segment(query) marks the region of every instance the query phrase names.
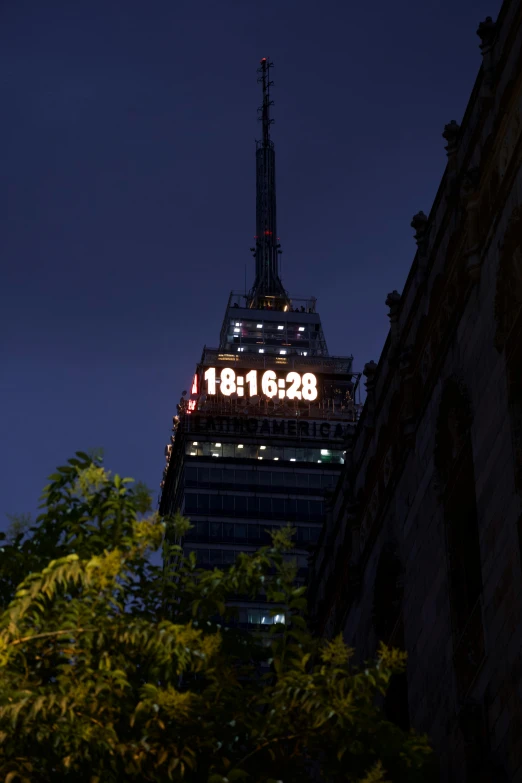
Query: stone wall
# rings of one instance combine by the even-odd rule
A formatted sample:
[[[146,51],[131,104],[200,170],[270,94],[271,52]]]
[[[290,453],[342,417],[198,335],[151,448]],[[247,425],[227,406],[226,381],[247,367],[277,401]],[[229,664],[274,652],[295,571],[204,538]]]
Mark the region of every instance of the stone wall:
[[[520,538],[521,490],[516,478],[521,469],[522,428],[516,424],[516,362],[507,355],[522,343],[522,277],[522,3],[518,0],[505,1],[496,24],[487,19],[479,28],[483,62],[461,126],[452,121],[444,127],[448,163],[429,216],[419,213],[412,221],[418,249],[402,294],[389,294],[390,331],[379,362],[365,365],[367,400],[354,437],[347,444],[346,463],[313,561],[310,595],[312,616],[318,632],[327,636],[342,631],[361,661],[376,650],[375,587],[381,552],[392,544],[402,567],[401,610],[405,647],[408,652],[408,703],[412,726],[431,735],[441,766],[441,781],[490,780],[522,781],[522,574]],[[455,609],[462,572],[473,574],[472,566],[455,567],[455,551],[466,561],[467,548],[447,541],[456,535],[448,522],[447,477],[436,456],[442,450],[441,401],[450,383],[460,392],[471,421],[468,428],[476,504],[475,521],[481,577],[481,593],[464,626],[456,630]],[[450,405],[446,429],[460,438]],[[451,501],[459,515],[458,492]]]

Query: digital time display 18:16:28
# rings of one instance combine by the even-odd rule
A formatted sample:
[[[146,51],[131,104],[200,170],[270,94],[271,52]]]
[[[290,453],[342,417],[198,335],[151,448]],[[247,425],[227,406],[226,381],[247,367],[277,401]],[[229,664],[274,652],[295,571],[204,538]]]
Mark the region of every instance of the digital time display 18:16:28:
[[[219,393],[227,397],[235,394],[239,397],[253,397],[259,395],[271,398],[312,401],[316,400],[318,395],[316,375],[309,372],[302,374],[295,371],[288,372],[284,377],[278,377],[275,371],[267,370],[258,375],[258,371],[254,369],[249,371],[244,375],[238,375],[233,368],[224,368],[219,371],[219,384],[217,378],[217,371],[215,367],[209,367],[204,374],[204,379],[206,383],[206,394],[213,395]]]

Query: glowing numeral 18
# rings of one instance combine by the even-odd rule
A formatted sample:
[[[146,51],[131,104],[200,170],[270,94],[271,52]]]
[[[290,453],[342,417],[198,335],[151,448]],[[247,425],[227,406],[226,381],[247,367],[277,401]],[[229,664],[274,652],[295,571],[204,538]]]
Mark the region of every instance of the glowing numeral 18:
[[[216,394],[216,372],[215,368],[210,368],[205,372],[204,377],[207,382],[207,393],[211,395]]]
[[[246,376],[245,380],[249,387],[249,396],[252,397],[257,395],[257,370],[251,370]]]
[[[236,383],[235,381],[236,375],[233,369],[229,368],[223,368],[221,372],[221,380],[220,389],[223,395],[228,396],[236,392]]]

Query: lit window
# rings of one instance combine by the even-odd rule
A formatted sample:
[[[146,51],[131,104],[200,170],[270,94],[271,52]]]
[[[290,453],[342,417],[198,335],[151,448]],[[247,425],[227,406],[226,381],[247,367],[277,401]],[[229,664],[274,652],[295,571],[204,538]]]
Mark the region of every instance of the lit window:
[[[273,622],[274,624],[279,623],[285,623],[285,619],[284,614],[275,614],[273,617]]]
[[[261,450],[265,450],[266,448],[267,447],[263,445],[261,446],[260,447]]]
[[[240,331],[240,329],[238,328],[234,328],[234,333],[239,333]]]
[[[244,448],[243,444],[238,444],[237,448],[238,447],[240,449]]]
[[[278,330],[283,330],[284,328],[284,326],[282,325],[278,325]]]
[[[299,331],[302,332],[303,332],[305,328],[303,327],[299,327]]]
[[[280,354],[283,355],[284,355],[288,352],[285,350],[280,350]]]
[[[219,448],[219,446],[220,448],[222,444],[220,443],[215,443],[215,447]]]
[[[321,460],[317,460],[318,463],[321,463]]]
[[[327,455],[329,454],[329,450],[323,449],[322,448],[320,452],[322,456],[323,455]]]
[[[294,458],[290,458],[290,461],[294,462],[297,460]]]
[[[257,324],[257,328],[259,329],[262,328],[262,324]]]
[[[219,454],[217,453],[212,453],[212,456],[215,457],[219,457]]]
[[[190,452],[191,457],[192,456],[196,456],[196,452]]]
[[[264,349],[259,349],[259,353],[264,353]]]
[[[279,457],[274,457],[274,459],[273,457],[274,461],[278,461],[279,459]]]
[[[193,446],[198,446],[198,442],[193,442]]]
[[[306,356],[307,356],[307,352],[303,352],[303,355]]]
[[[236,322],[236,327],[238,327],[242,324],[240,322]]]
[[[264,458],[260,456],[259,455],[258,459],[261,460]]]

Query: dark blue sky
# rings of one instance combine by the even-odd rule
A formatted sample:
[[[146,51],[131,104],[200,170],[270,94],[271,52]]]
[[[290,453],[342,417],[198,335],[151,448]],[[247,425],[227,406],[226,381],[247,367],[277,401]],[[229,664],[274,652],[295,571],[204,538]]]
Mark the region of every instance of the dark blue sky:
[[[293,295],[316,295],[331,354],[354,354],[356,369],[379,356],[389,327],[384,300],[391,289],[402,290],[415,249],[410,220],[420,208],[428,214],[445,166],[443,126],[452,119],[461,121],[481,60],[475,28],[488,15],[497,18],[500,0],[362,2],[357,4],[336,0],[184,0],[4,0],[0,5],[0,59],[2,180],[0,220],[1,286],[1,524],[5,513],[33,511],[48,474],[77,450],[104,446],[107,467],[147,482],[157,494],[175,404],[188,384],[204,344],[216,346],[229,290],[243,287],[245,263],[249,285],[254,271],[249,249],[255,232],[254,139],[260,135],[255,113],[261,98],[255,70],[262,55],[273,59],[278,196],[278,230],[283,247],[283,282]]]

